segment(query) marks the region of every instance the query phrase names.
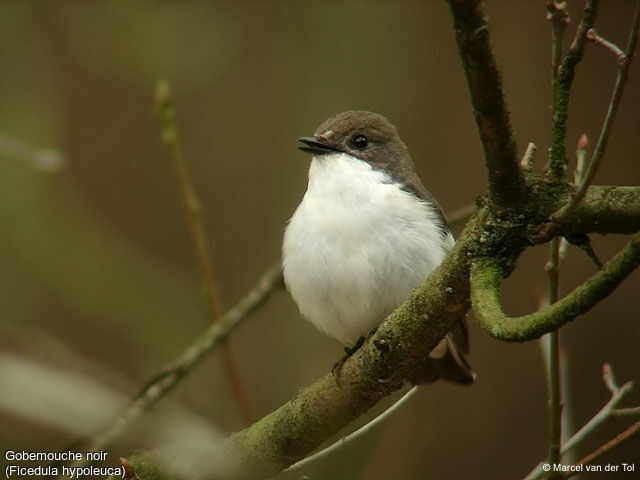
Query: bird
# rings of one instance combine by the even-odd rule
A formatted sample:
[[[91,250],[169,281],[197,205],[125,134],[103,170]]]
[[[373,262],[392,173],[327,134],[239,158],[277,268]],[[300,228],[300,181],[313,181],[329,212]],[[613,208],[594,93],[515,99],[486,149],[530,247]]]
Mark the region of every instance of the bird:
[[[405,301],[416,287],[437,267],[454,244],[454,239],[440,205],[422,184],[408,149],[393,125],[381,114],[359,110],[349,110],[335,115],[322,122],[313,135],[299,138],[299,149],[311,155],[306,192],[285,229],[282,250],[282,265],[285,284],[302,315],[320,330],[348,347],[355,344],[377,327],[388,315]],[[445,336],[413,374],[412,381],[416,384],[432,382],[440,378],[458,384],[472,384],[475,376],[465,357],[469,347],[466,325],[463,321]]]

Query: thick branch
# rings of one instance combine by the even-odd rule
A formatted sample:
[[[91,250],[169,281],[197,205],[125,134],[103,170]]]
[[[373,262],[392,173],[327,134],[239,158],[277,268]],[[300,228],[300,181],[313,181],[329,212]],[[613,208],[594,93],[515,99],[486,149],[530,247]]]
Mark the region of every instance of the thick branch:
[[[504,97],[500,73],[491,47],[487,17],[480,0],[448,0],[453,17],[457,43],[470,91],[476,121],[480,134],[488,176],[490,196],[494,204],[500,208],[508,208],[517,203],[525,192],[525,183],[519,165],[516,143]]]
[[[378,330],[341,368],[339,378],[330,373],[300,392],[286,404],[248,428],[236,433],[225,441],[225,445],[239,460],[247,478],[262,478],[283,469],[304,457],[346,425],[365,412],[379,400],[400,388],[409,376],[413,366],[420,362],[469,307],[469,260],[477,254],[479,238],[483,237],[490,219],[487,209],[479,209],[468,222],[455,247],[443,263],[412,295],[402,306],[388,317]],[[639,212],[640,187],[591,187],[588,195],[574,215],[581,211],[590,219],[580,224],[580,228],[597,228],[602,223],[615,232],[626,231],[627,225],[609,222],[612,211],[617,219],[636,218],[628,211]],[[605,268],[604,272],[608,272],[614,259]],[[639,243],[636,235],[635,244]]]
[[[579,315],[583,314],[608,295],[640,264],[640,233],[636,233],[622,251],[615,256],[597,273],[583,283],[567,296],[543,310],[517,318],[510,318],[505,315],[499,302],[499,293],[502,276],[501,271],[494,259],[478,259],[471,268],[471,293],[473,306],[476,318],[483,329],[496,338],[507,341],[523,342],[537,338],[558,328]]]
[[[593,186],[588,189],[585,197],[573,213],[566,218],[559,230],[558,234],[577,233],[607,233],[632,234],[640,231],[640,186]],[[542,244],[549,239],[541,238]]]
[[[481,213],[472,217],[456,246],[443,262],[398,310],[393,312],[380,326],[374,335],[342,365],[337,377],[331,372],[299,393],[287,403],[250,427],[234,434],[226,442],[226,447],[240,457],[244,478],[261,478],[277,472],[304,457],[324,441],[365,412],[381,399],[400,388],[410,376],[413,369],[452,327],[468,309],[468,248],[475,238],[474,225],[478,224]]]

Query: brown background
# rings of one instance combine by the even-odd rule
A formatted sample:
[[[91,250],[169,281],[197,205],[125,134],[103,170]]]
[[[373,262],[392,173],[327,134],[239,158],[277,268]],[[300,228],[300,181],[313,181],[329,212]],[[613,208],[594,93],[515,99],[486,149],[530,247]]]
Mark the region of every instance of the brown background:
[[[380,111],[394,123],[411,149],[423,182],[449,213],[483,193],[486,183],[475,126],[445,2],[76,2],[1,2],[0,7],[0,135],[41,148],[57,148],[67,156],[69,166],[61,173],[38,172],[3,153],[0,159],[0,293],[1,350],[67,371],[76,371],[127,395],[195,338],[208,325],[171,159],[160,143],[158,126],[152,112],[155,79],[167,76],[173,83],[184,147],[203,207],[224,306],[231,306],[267,266],[278,260],[283,229],[304,191],[308,158],[296,149],[296,137],[310,134],[326,116],[350,108]],[[471,389],[439,384],[423,390],[376,434],[330,459],[312,478],[522,478],[546,453],[546,388],[542,359],[536,341],[517,346],[490,339],[471,322],[472,362],[479,378]],[[279,291],[266,307],[242,326],[231,341],[255,416],[264,416],[329,369],[342,349],[301,319],[287,293]],[[550,33],[543,1],[487,2],[494,42],[521,152],[530,140],[538,144],[537,169],[545,162],[550,128]],[[640,379],[638,310],[640,275],[637,271],[606,301],[562,330],[563,349],[569,366],[567,407],[576,428],[590,418],[609,398],[599,376],[603,362],[611,362],[619,380]],[[570,153],[583,131],[594,145],[617,71],[614,56],[590,45],[574,85],[567,149]],[[146,422],[161,425],[167,405],[182,405],[225,432],[241,427],[217,354],[206,360]],[[638,126],[640,122],[640,82],[635,64],[597,184],[639,184]],[[0,411],[1,449],[51,450],[64,446],[72,435],[20,415]],[[530,312],[534,295],[546,287],[543,269],[547,246],[528,250],[502,291],[510,314]],[[625,45],[633,1],[604,2],[597,29],[607,39]],[[571,247],[560,284],[563,294],[596,270],[583,253]],[[630,418],[607,423],[578,450],[580,457],[630,424]],[[148,443],[151,436],[136,430],[111,450],[112,458]],[[640,463],[638,439],[599,463]],[[624,244],[624,237],[594,237],[597,252],[606,260]],[[570,39],[579,18],[580,2],[571,1]],[[640,405],[640,393],[633,393],[626,405]],[[587,473],[589,480],[611,477]]]

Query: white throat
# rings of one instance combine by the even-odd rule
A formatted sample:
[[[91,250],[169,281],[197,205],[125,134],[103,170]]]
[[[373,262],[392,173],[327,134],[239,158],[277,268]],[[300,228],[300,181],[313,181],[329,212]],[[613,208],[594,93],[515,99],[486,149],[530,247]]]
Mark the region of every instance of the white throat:
[[[366,162],[344,152],[313,157],[309,171],[309,183],[305,195],[286,228],[283,246],[283,271],[286,284],[303,315],[313,322],[315,326],[347,345],[352,345],[361,335],[366,335],[409,296],[411,292],[436,267],[453,244],[453,237],[442,233],[437,208],[404,190],[385,172],[373,168]]]

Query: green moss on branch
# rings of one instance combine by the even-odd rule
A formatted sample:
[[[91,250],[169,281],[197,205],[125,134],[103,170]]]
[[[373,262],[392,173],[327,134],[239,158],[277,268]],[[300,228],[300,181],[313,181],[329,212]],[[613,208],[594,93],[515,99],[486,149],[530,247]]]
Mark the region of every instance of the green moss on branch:
[[[491,46],[487,16],[480,0],[448,0],[454,21],[456,39],[469,88],[475,117],[482,143],[489,184],[489,194],[492,202],[501,209],[506,209],[518,203],[523,198],[526,187],[520,167],[515,138],[504,96],[501,76]]]
[[[640,263],[640,233],[636,233],[622,251],[612,258],[602,269],[565,297],[541,311],[515,318],[506,316],[501,307],[499,297],[500,285],[503,278],[500,267],[496,261],[490,258],[477,259],[471,268],[471,295],[474,312],[477,320],[481,327],[492,336],[500,340],[522,342],[535,339],[560,327],[569,321],[586,312],[613,291]]]
[[[549,163],[548,168],[549,176],[557,181],[566,179],[567,160],[564,142],[566,138],[570,91],[576,67],[582,59],[586,42],[586,32],[593,27],[597,13],[599,4],[599,0],[587,0],[584,10],[583,15],[574,39],[558,71],[554,88],[553,111],[553,117]]]

